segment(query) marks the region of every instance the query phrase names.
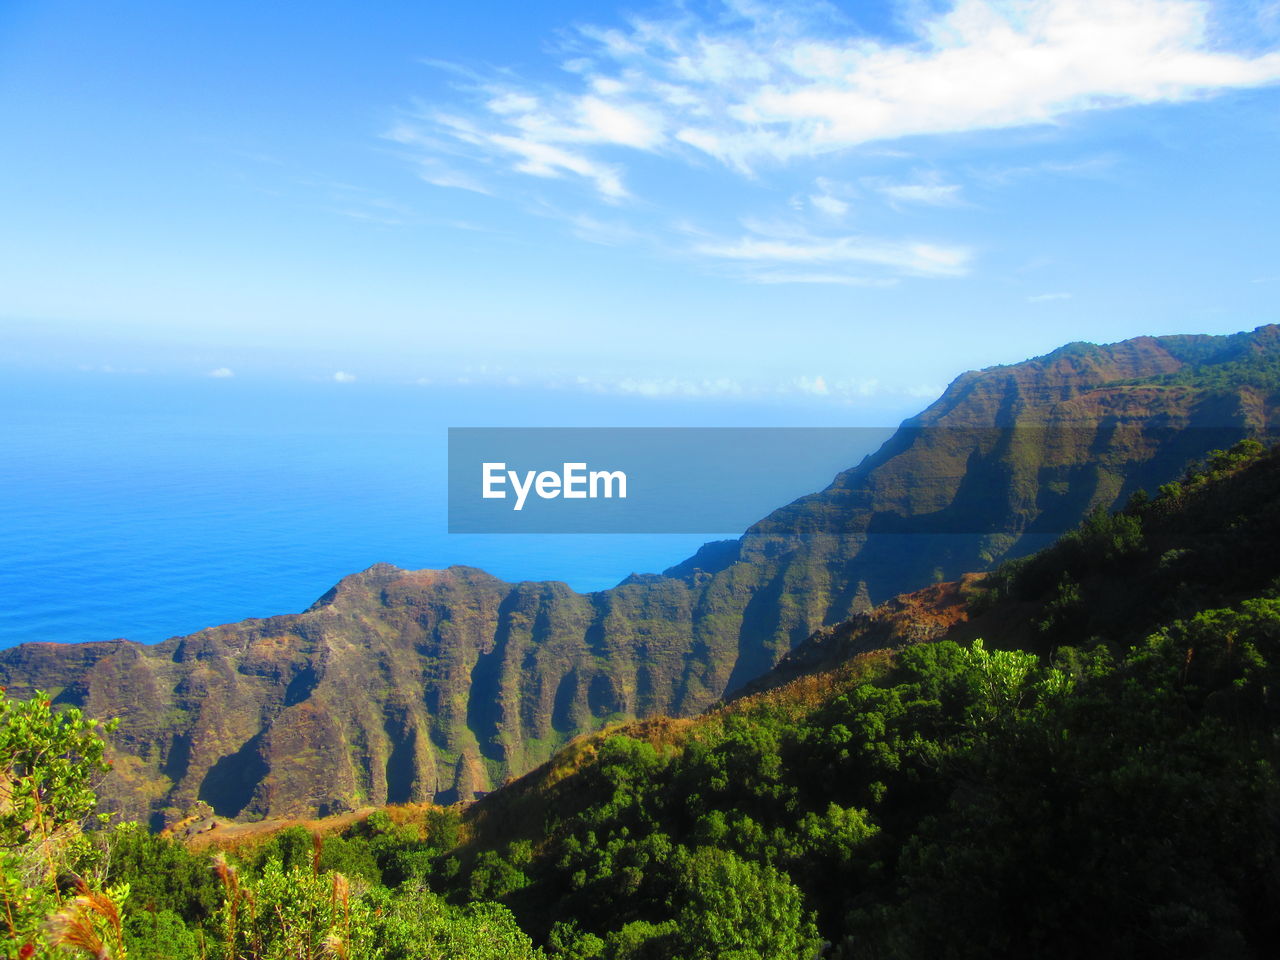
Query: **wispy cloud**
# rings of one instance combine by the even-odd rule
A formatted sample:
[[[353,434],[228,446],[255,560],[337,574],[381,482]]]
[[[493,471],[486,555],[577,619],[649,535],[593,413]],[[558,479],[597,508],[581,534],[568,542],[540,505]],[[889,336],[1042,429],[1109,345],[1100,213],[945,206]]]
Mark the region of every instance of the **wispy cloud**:
[[[674,377],[594,377],[578,376],[572,380],[549,384],[554,387],[603,394],[660,398],[673,397],[696,399],[760,399],[798,397],[820,398],[842,403],[850,403],[873,397],[892,396],[929,396],[942,392],[938,387],[913,385],[907,386],[886,384],[877,379],[839,378],[818,374],[810,374],[775,380],[747,380],[730,377],[692,378]]]
[[[1028,178],[1045,177],[1101,178],[1110,174],[1118,166],[1119,158],[1114,154],[1108,153],[1082,157],[1070,160],[1044,161],[1032,164],[1005,165],[970,169],[968,173],[971,179],[991,187],[1002,187]]]
[[[686,7],[672,17],[633,17],[624,28],[579,27],[571,37],[563,64],[567,80],[560,85],[523,83],[506,75],[468,81],[471,101],[466,111],[429,109],[417,118],[435,136],[471,147],[532,177],[580,177],[608,201],[628,196],[618,158],[626,151],[712,159],[749,176],[762,164],[784,163],[910,136],[948,134],[1053,123],[1074,112],[1178,101],[1280,81],[1280,53],[1228,50],[1210,30],[1209,6],[1198,0],[962,0],[941,11],[924,4],[908,6],[903,39],[877,39],[855,31],[829,5],[811,4],[789,8],[730,0],[701,15]]]
[[[741,397],[749,391],[741,381],[731,378],[707,378],[697,379],[673,377],[625,377],[614,379],[579,377],[571,385],[586,392],[653,397]]]
[[[479,120],[448,113],[434,112],[418,117],[432,125],[444,136],[476,149],[481,156],[500,157],[516,172],[542,178],[579,177],[591,183],[600,197],[614,204],[628,196],[618,166],[595,158],[577,146],[614,142],[609,128],[619,124],[616,119],[594,137],[588,128],[563,126],[551,115],[538,112],[538,101],[529,97],[509,93],[489,98],[486,103],[487,115]],[[423,163],[424,178],[439,185],[488,192],[487,188],[452,169],[440,168],[445,172],[435,172],[430,163]],[[388,137],[403,144],[429,145],[434,138],[421,135],[403,122],[388,133]],[[623,132],[619,145],[640,147],[639,140]]]
[[[211,378],[220,379],[227,379],[234,378],[235,374],[233,370],[227,367],[219,367],[208,372],[207,376]]]
[[[898,285],[898,278],[888,277],[870,277],[846,274],[779,270],[751,270],[743,276],[751,282],[762,284],[817,284],[838,285],[854,287],[886,288]]]
[[[419,103],[385,133],[408,152],[421,179],[434,185],[507,198],[533,211],[554,183],[578,194],[572,205],[603,203],[610,213],[558,216],[582,240],[611,244],[639,241],[713,265],[738,265],[727,273],[751,282],[882,284],[897,277],[963,277],[973,266],[970,247],[939,237],[894,238],[881,220],[859,215],[871,204],[902,214],[966,205],[959,172],[911,169],[914,162],[899,140],[1064,124],[1072,114],[1203,99],[1226,91],[1280,83],[1280,50],[1265,34],[1223,30],[1220,10],[1203,0],[960,0],[944,5],[901,0],[893,35],[873,35],[823,1],[767,5],[751,0],[713,0],[704,4],[679,4],[662,15],[636,15],[617,27],[577,26],[561,37],[558,75],[535,81],[508,70],[435,63],[451,76],[448,102]],[[719,220],[721,227],[699,226],[702,236],[653,222],[677,217],[657,209],[662,172],[717,170],[756,186],[786,172],[813,186],[787,189],[793,214],[806,218],[807,235],[783,237],[723,227],[748,211],[710,203],[679,211],[681,221]],[[1097,176],[1116,161],[1111,155],[1071,161],[1022,161],[963,171],[972,184],[996,187],[1033,175]],[[856,153],[903,167],[902,172],[853,178],[854,187],[825,179],[833,156]]]
[[[134,367],[119,367],[112,364],[100,364],[96,365],[88,364],[79,364],[77,369],[82,372],[92,372],[116,375],[138,375],[145,374],[149,372],[147,368]]]
[[[525,389],[642,398],[735,401],[765,401],[805,399],[844,404],[896,398],[931,399],[941,395],[944,389],[941,384],[885,381],[877,377],[854,377],[824,373],[813,373],[773,377],[652,375],[634,374],[557,375],[553,374],[514,376],[499,366],[478,365],[440,376],[420,376],[409,382],[422,387],[463,387],[478,390],[515,387]]]
[[[420,165],[419,176],[425,182],[435,186],[465,190],[484,195],[491,195],[492,191],[483,183],[474,177],[466,173],[455,170],[441,163],[431,162],[431,158],[426,158]]]
[[[616,220],[605,220],[583,213],[570,214],[556,215],[570,225],[573,234],[580,239],[590,243],[606,246],[618,246],[639,240],[639,233],[626,223]]]
[[[355,382],[358,378],[354,375],[344,371],[337,371],[331,376],[334,382],[345,384]]]
[[[911,181],[897,182],[884,178],[864,178],[861,182],[869,189],[878,193],[895,205],[914,204],[938,207],[956,206],[962,204],[961,185],[945,182],[938,173],[927,173]]]
[[[1036,295],[1031,295],[1026,298],[1028,303],[1036,303],[1068,300],[1072,298],[1072,294],[1065,292],[1050,292]]]
[[[854,235],[823,235],[811,233],[801,226],[745,221],[747,232],[733,239],[708,240],[695,244],[692,251],[707,258],[762,267],[770,278],[781,277],[774,271],[779,267],[825,267],[886,268],[895,273],[934,277],[957,277],[967,273],[972,255],[968,248],[908,240],[886,240]],[[790,282],[814,282],[817,276],[836,282],[862,282],[843,274],[796,274]]]
[[[819,211],[831,217],[838,219],[842,217],[848,212],[849,206],[848,202],[826,193],[810,196],[810,202]]]
[[[809,195],[808,202],[813,209],[833,220],[841,220],[849,213],[852,191],[847,185],[838,183],[827,178],[818,177],[814,185],[817,192]]]

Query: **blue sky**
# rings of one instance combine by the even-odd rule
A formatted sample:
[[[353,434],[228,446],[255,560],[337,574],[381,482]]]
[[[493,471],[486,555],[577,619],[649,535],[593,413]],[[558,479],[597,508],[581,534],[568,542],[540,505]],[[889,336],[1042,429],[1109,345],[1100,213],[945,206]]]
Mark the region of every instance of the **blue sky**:
[[[1075,339],[1109,341],[1145,333],[1229,332],[1276,320],[1280,59],[1280,4],[1178,0],[625,5],[574,3],[105,3],[8,0],[0,9],[0,365],[32,371],[108,371],[233,379],[326,379],[346,387],[387,382],[553,387],[574,394],[765,400],[798,396],[841,404],[919,405],[961,370],[1021,359]]]

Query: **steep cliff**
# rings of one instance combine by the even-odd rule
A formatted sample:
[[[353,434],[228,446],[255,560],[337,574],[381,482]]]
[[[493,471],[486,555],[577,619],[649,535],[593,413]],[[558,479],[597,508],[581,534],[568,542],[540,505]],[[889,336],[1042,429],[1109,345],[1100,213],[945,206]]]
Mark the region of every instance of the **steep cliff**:
[[[510,584],[470,568],[410,572],[381,564],[345,579],[304,613],[211,628],[151,647],[121,641],[80,645],[29,644],[0,653],[0,681],[16,693],[42,688],[99,716],[121,716],[113,770],[101,793],[130,815],[167,820],[202,798],[223,817],[329,813],[367,803],[467,799],[537,765],[570,737],[615,719],[696,712],[767,670],[814,631],[870,609],[873,603],[1038,548],[1097,506],[1114,506],[1139,487],[1152,488],[1178,475],[1189,460],[1244,436],[1269,434],[1280,406],[1280,326],[1228,337],[1141,338],[1109,346],[1074,344],[1028,362],[961,375],[937,402],[902,427],[881,449],[819,492],[776,511],[735,542],[711,545],[663,575],[634,576],[611,590],[582,595],[557,582]]]

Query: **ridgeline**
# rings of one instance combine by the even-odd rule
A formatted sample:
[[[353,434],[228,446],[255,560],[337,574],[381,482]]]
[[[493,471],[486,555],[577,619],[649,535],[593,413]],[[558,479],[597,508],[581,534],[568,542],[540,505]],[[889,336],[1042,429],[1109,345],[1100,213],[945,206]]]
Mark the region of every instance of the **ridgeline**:
[[[655,715],[692,716],[765,674],[799,645],[899,594],[993,567],[1045,545],[1098,509],[1110,510],[1179,477],[1189,462],[1243,438],[1271,436],[1280,406],[1280,326],[1227,337],[1146,337],[1107,346],[1073,344],[1031,361],[961,375],[930,408],[905,423],[883,448],[818,492],[772,513],[734,542],[713,544],[661,575],[633,576],[611,590],[579,595],[560,582],[506,583],[471,567],[409,572],[381,564],[343,580],[305,612],[215,627],[149,647],[125,641],[68,645],[35,643],[0,652],[0,682],[18,697],[39,688],[97,718],[121,717],[112,745],[113,770],[99,790],[110,808],[160,828],[204,800],[220,817],[253,818],[325,814],[390,803],[470,800],[537,766],[574,737],[605,725]]]

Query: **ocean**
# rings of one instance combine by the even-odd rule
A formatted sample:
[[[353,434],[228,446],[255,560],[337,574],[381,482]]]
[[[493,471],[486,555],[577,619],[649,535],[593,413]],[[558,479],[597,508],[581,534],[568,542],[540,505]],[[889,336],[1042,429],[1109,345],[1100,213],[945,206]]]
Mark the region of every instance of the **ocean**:
[[[687,557],[704,541],[742,532],[708,530],[705,534],[451,535],[446,532],[446,436],[450,426],[814,426],[881,425],[911,410],[867,411],[818,402],[779,404],[599,395],[544,389],[199,379],[89,372],[72,374],[9,374],[4,389],[6,415],[0,429],[0,647],[30,641],[78,642],[123,637],[149,643],[217,624],[303,610],[341,578],[383,560],[408,569],[473,564],[507,580],[556,579],[583,591],[607,588],[634,572],[657,572]],[[761,493],[760,514],[823,486],[867,451],[831,451],[828,459],[789,473],[779,464],[779,480]]]

